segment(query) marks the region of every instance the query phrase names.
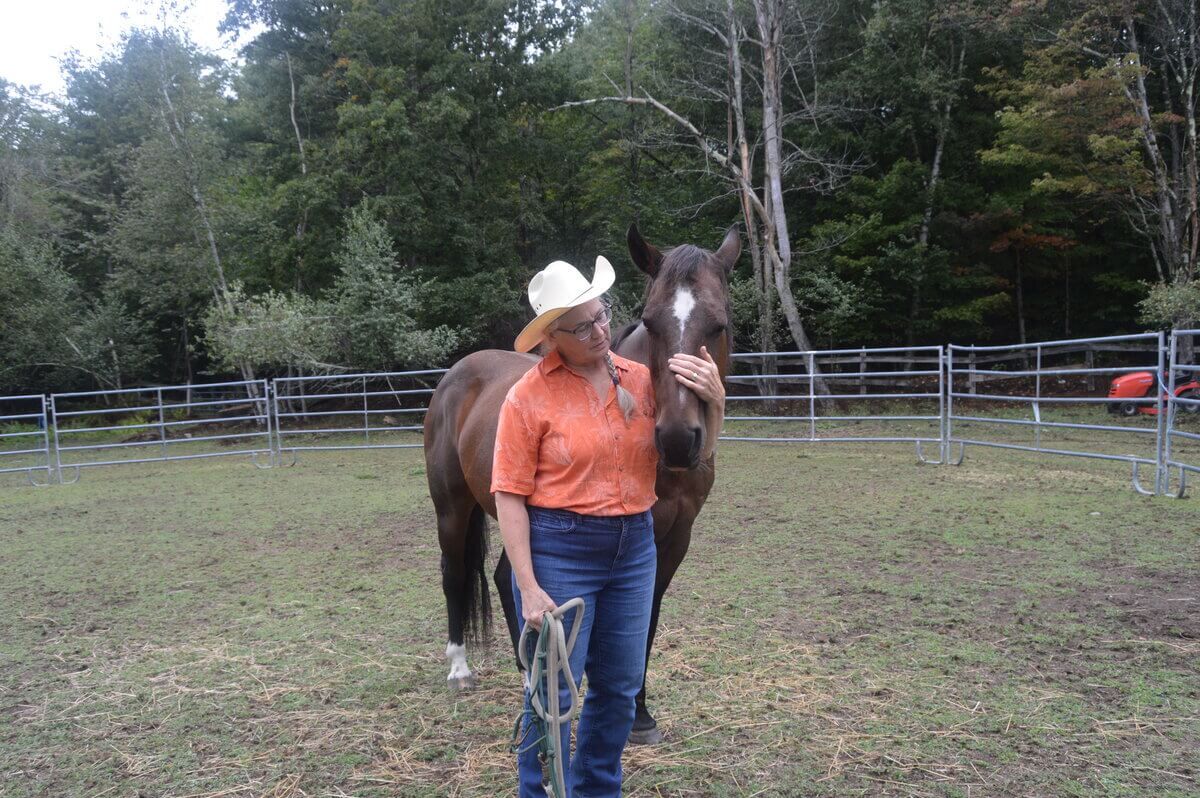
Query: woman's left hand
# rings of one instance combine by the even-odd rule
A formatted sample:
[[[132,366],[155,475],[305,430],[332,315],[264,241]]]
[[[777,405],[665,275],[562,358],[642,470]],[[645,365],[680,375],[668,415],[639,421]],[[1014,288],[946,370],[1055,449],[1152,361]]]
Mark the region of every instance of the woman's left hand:
[[[701,358],[680,352],[670,357],[668,366],[680,384],[694,392],[703,402],[723,406],[725,398],[725,388],[718,367],[705,346],[700,348]]]

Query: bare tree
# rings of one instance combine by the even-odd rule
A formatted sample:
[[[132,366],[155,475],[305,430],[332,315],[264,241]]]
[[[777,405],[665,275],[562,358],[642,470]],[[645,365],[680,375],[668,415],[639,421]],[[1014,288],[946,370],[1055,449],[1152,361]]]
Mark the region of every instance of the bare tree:
[[[737,195],[746,223],[758,296],[759,328],[758,342],[765,352],[773,347],[774,301],[777,297],[791,337],[799,350],[813,349],[793,293],[791,271],[795,256],[787,214],[786,195],[798,182],[808,192],[833,191],[860,168],[860,162],[846,154],[833,154],[808,146],[797,134],[817,132],[822,124],[837,117],[844,109],[823,100],[818,69],[823,30],[832,13],[818,4],[791,4],[781,0],[753,0],[751,18],[744,20],[733,1],[670,3],[665,6],[668,17],[702,32],[711,44],[696,54],[700,66],[691,77],[675,79],[671,89],[684,100],[721,103],[726,111],[726,129],[723,137],[709,135],[683,113],[652,95],[644,86],[635,95],[630,80],[621,94],[565,103],[551,110],[614,102],[652,108],[685,136]],[[754,90],[761,104],[761,130],[751,136],[748,111]],[[714,74],[723,78],[713,83]]]
[[[296,110],[297,106],[296,84],[290,52],[285,50],[284,55],[287,68],[290,90],[289,110],[290,120],[295,134],[302,178],[307,176],[308,169],[303,137],[298,123]],[[306,232],[309,207],[305,204],[295,230],[295,238],[297,246],[297,264],[295,280],[297,291],[301,288],[301,279],[303,272],[303,256],[301,247]]]

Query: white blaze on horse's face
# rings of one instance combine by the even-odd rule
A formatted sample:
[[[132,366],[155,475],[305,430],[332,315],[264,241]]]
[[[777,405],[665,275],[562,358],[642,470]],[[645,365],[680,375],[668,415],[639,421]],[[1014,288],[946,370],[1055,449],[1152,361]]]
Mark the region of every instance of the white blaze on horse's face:
[[[683,348],[684,334],[687,322],[696,304],[695,298],[690,288],[679,288],[673,301],[673,311],[679,326],[679,343],[677,351],[682,352]],[[680,402],[685,401],[685,390],[682,386],[678,389]]]

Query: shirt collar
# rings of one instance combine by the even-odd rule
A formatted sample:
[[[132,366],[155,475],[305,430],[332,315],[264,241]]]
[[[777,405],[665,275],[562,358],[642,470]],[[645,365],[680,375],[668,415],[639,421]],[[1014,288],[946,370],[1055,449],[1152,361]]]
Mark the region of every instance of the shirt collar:
[[[553,349],[542,358],[541,365],[544,374],[548,374],[560,368],[568,370],[557,349]],[[616,368],[622,372],[630,372],[628,361],[612,352],[613,362]]]

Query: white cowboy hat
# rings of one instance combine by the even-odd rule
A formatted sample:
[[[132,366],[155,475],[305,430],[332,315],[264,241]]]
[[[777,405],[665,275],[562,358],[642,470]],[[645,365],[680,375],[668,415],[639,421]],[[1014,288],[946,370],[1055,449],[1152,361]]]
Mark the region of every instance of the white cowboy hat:
[[[590,284],[575,267],[564,261],[554,261],[534,276],[528,287],[528,298],[536,316],[519,334],[514,343],[514,350],[526,352],[534,348],[544,337],[548,326],[572,308],[603,295],[614,284],[615,276],[613,268],[607,259],[597,255],[593,277]]]

